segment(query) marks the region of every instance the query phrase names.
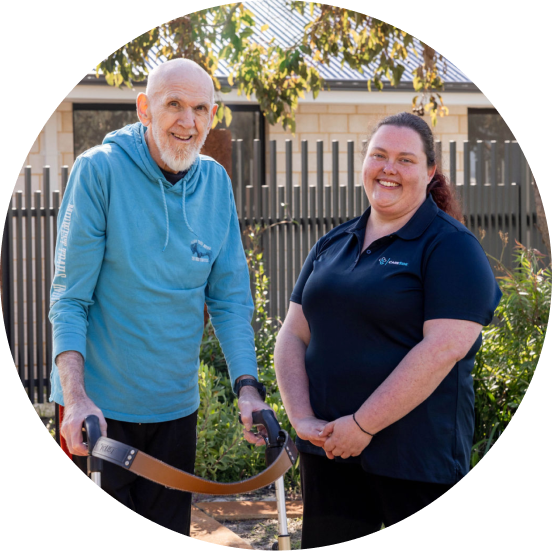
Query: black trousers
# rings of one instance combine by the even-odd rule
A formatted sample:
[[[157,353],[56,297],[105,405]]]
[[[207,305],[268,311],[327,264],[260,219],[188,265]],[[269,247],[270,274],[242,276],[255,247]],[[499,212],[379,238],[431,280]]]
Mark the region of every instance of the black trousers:
[[[403,480],[365,473],[360,464],[337,462],[326,457],[300,452],[300,468],[304,514],[302,534],[302,549],[319,547],[341,543],[365,536],[380,530],[382,525],[390,526],[417,512],[445,493],[453,485]]]
[[[185,535],[190,535],[191,508],[192,494],[166,488],[134,474],[104,460],[101,480],[103,489],[113,497],[137,513],[160,525]],[[197,411],[189,416],[172,421],[153,423],[133,423],[106,419],[108,426],[107,433],[108,437],[125,443],[179,469],[193,474],[196,450],[196,433]],[[73,460],[85,473],[87,469],[87,457],[73,456]]]

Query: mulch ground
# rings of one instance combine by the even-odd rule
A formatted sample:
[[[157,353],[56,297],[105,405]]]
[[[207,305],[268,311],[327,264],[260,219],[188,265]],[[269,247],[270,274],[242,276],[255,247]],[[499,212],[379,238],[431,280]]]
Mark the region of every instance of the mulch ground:
[[[219,520],[222,525],[230,530],[240,537],[255,549],[264,550],[269,550],[273,548],[273,544],[277,542],[278,530],[277,519],[271,519],[235,520]],[[210,496],[199,494],[193,494],[193,501],[194,505],[202,503],[233,501],[247,501],[251,502],[258,501],[272,501],[276,500],[274,484],[251,493],[224,496]],[[292,549],[300,549],[302,518],[288,518],[288,531],[290,535]],[[294,501],[300,499],[300,495],[290,492],[286,492],[286,501]]]

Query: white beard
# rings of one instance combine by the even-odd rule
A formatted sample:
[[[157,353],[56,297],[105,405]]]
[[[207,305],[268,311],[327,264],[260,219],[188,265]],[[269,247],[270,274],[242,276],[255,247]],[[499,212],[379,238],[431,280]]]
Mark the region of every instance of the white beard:
[[[206,139],[208,133],[206,133],[201,142],[196,142],[195,146],[184,145],[183,149],[174,153],[170,147],[166,146],[166,135],[162,135],[155,124],[152,124],[152,137],[160,153],[161,159],[167,167],[176,172],[180,172],[188,170],[194,163],[202,148]]]

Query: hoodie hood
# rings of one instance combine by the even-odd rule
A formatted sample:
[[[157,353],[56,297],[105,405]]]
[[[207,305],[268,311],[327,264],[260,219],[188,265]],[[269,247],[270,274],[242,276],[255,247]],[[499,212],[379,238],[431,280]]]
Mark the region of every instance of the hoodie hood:
[[[194,193],[199,181],[200,167],[202,160],[199,154],[196,159],[185,175],[183,179],[173,185],[166,180],[159,167],[150,154],[146,141],[145,134],[148,128],[139,122],[107,134],[102,144],[114,144],[122,149],[141,170],[152,184],[158,186],[162,197],[166,222],[166,236],[163,251],[168,247],[170,236],[170,222],[166,200],[165,193],[180,193],[182,197],[182,215],[189,230],[199,237],[198,233],[189,225],[186,209],[186,198]]]

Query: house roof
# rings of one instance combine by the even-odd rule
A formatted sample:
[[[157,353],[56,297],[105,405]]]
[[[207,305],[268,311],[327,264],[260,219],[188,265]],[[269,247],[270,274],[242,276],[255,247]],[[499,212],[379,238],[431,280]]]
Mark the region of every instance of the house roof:
[[[280,46],[287,46],[295,43],[302,34],[304,28],[313,18],[307,9],[303,15],[294,10],[290,11],[282,0],[265,0],[256,2],[244,2],[245,6],[254,14],[256,24],[253,35],[249,39],[265,45],[273,38]],[[343,56],[339,55],[330,61],[329,66],[318,64],[319,73],[332,90],[365,90],[367,86],[367,80],[373,76],[376,64],[372,63],[362,72],[353,69],[343,60]],[[468,92],[476,92],[480,90],[453,64],[447,60],[437,60],[437,65],[445,84],[446,91],[455,92],[461,91]],[[391,90],[412,90],[412,84],[414,73],[422,58],[423,48],[419,40],[415,39],[414,44],[415,53],[409,48],[407,59],[401,62],[405,67],[400,84],[392,88],[387,79],[383,78],[384,89]],[[167,59],[162,56],[157,58],[156,51],[151,51],[146,62],[150,70]],[[228,66],[221,60],[216,75],[224,82],[229,74]],[[81,82],[88,84],[99,81],[94,75],[89,75]],[[266,24],[270,25],[267,30],[261,32],[261,27]],[[315,7],[315,15],[319,10]]]

